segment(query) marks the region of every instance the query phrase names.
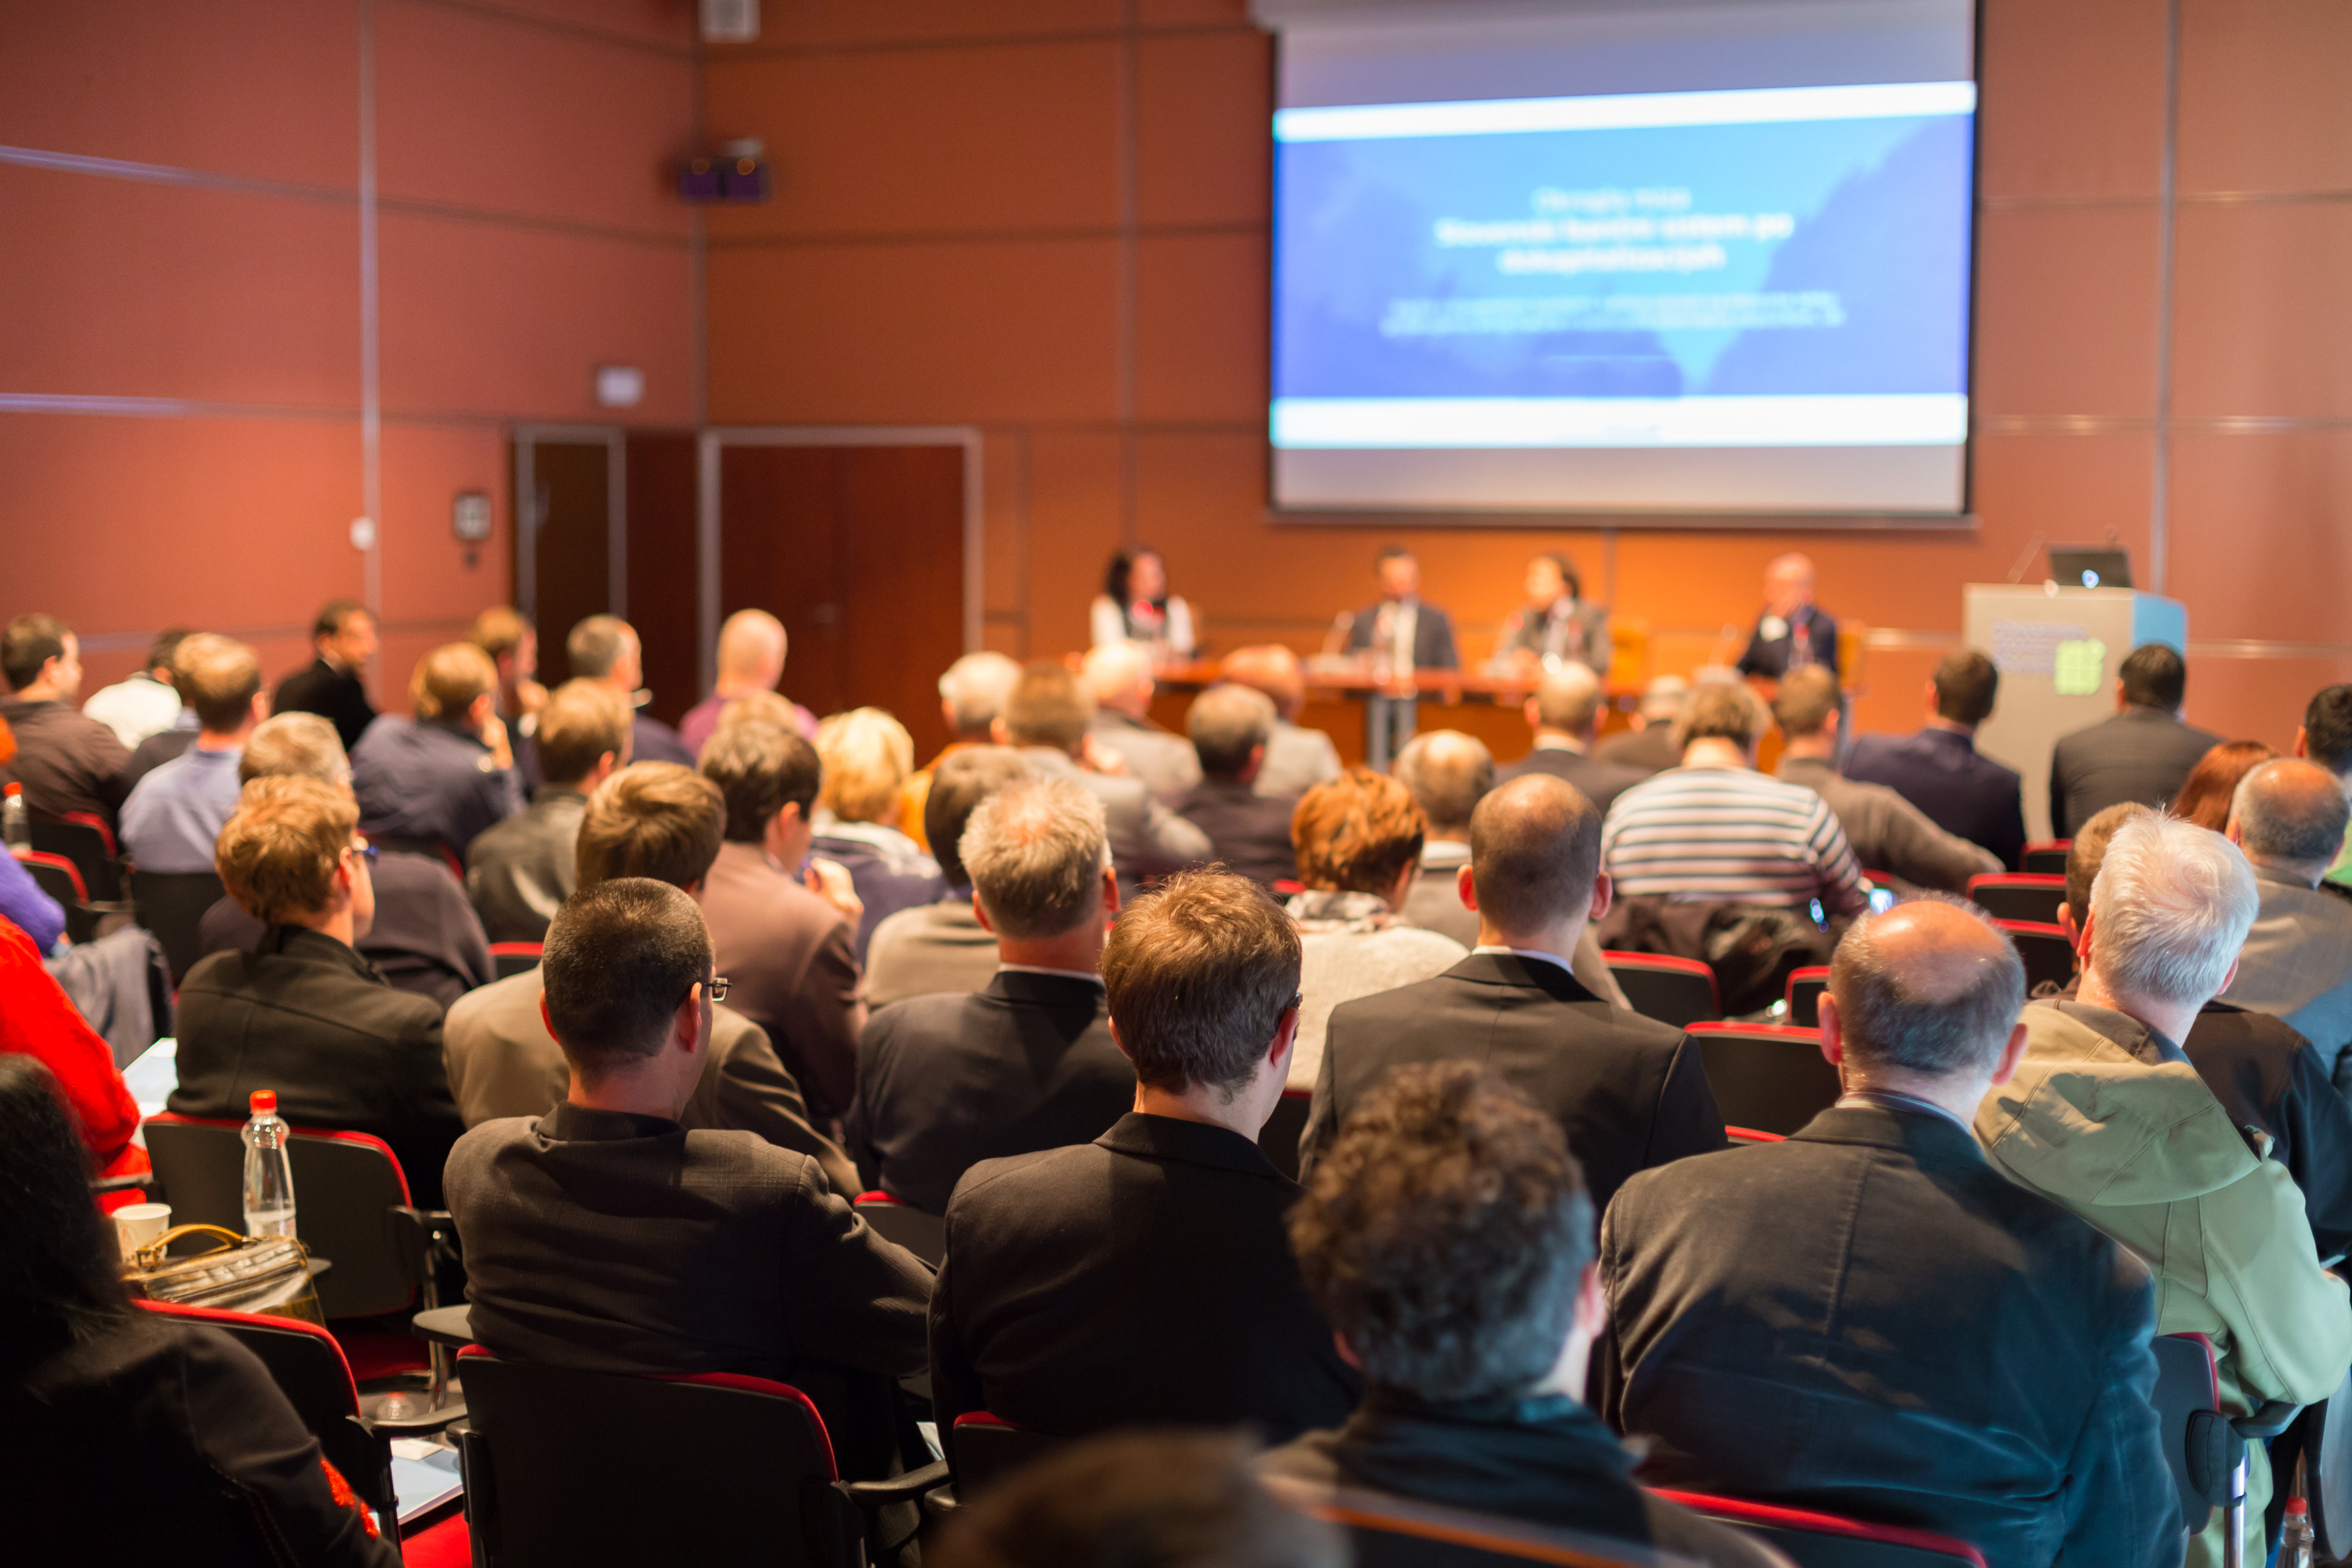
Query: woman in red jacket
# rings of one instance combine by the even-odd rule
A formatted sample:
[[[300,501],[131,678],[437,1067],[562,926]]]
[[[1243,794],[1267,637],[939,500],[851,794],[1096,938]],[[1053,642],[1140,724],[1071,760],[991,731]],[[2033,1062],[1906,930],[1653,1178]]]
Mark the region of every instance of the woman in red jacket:
[[[0,921],[0,1053],[22,1053],[48,1067],[77,1121],[85,1148],[102,1176],[142,1173],[150,1168],[144,1150],[131,1142],[141,1118],[106,1041],[89,1026],[45,967],[32,940],[10,922]],[[110,1194],[106,1208],[142,1200],[137,1193]]]

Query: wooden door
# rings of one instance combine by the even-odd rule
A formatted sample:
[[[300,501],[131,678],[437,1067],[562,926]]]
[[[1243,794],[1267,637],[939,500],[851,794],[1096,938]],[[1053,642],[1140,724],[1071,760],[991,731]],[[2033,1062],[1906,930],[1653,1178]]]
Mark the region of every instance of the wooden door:
[[[535,528],[517,531],[517,548],[531,551],[531,602],[521,606],[539,630],[539,679],[551,689],[570,676],[564,642],[571,627],[582,618],[609,609],[611,547],[610,448],[605,442],[534,440],[531,447],[530,470],[534,495],[517,498],[517,515],[535,518]]]

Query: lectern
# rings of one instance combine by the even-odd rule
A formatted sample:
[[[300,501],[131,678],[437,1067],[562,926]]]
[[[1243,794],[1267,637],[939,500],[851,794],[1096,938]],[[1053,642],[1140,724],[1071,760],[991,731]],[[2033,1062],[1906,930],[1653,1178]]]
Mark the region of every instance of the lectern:
[[[2049,809],[2049,771],[2053,749],[2059,737],[2099,721],[2115,712],[2114,689],[2120,664],[2133,648],[2150,642],[2163,642],[2186,654],[2186,609],[2179,601],[2127,589],[1978,584],[1964,588],[1964,634],[1967,646],[1989,652],[2001,675],[1996,712],[1977,732],[1977,750],[2021,773],[2028,837],[2039,840],[2053,837]]]

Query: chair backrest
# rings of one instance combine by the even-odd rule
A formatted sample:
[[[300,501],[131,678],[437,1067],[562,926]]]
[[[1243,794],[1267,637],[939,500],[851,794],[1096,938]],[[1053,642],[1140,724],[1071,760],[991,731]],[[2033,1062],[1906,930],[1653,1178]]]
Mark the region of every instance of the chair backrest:
[[[542,942],[494,942],[489,948],[497,979],[504,979],[540,966],[542,953]]]
[[[89,898],[101,901],[115,901],[121,898],[120,868],[112,851],[112,838],[100,819],[85,813],[59,818],[35,816],[28,825],[31,848],[60,856],[75,865]]]
[[[2025,873],[2064,876],[2071,849],[2072,839],[2057,839],[2030,843],[2023,847],[2019,870]]]
[[[1798,1131],[1818,1113],[1832,1105],[1843,1090],[1836,1071],[1821,1055],[1821,1035],[1817,1027],[1703,1022],[1688,1026],[1692,1039],[1700,1046],[1706,1078],[1725,1122],[1784,1135]]]
[[[2210,1340],[2200,1333],[2158,1335],[2152,1342],[2158,1373],[2151,1403],[2158,1413],[2163,1450],[2177,1490],[2184,1523],[2192,1534],[2210,1521],[2212,1506],[2200,1484],[2199,1466],[2192,1463],[2189,1439],[2192,1419],[2198,1413],[2220,1410],[2220,1394],[2216,1356]]]
[[[1260,1133],[1257,1143],[1267,1161],[1287,1178],[1295,1182],[1298,1177],[1300,1147],[1311,1104],[1310,1092],[1286,1088]]]
[[[488,1568],[639,1568],[647,1563],[852,1564],[861,1560],[855,1510],[830,1487],[837,1476],[830,1438],[814,1404],[796,1387],[730,1373],[665,1378],[589,1373],[505,1361],[470,1348],[457,1362],[467,1394],[467,1430],[460,1436],[470,1536]]]
[[[1987,1568],[1986,1560],[1976,1548],[1955,1539],[1911,1528],[1874,1524],[1816,1511],[1688,1492],[1657,1490],[1656,1495],[1769,1544],[1804,1568]]]
[[[2009,935],[2024,965],[2029,991],[2044,983],[2064,987],[2073,977],[2075,963],[2074,945],[2063,928],[2051,923],[1998,919],[1993,922]]]
[[[69,907],[89,902],[88,889],[79,869],[71,859],[61,854],[36,849],[17,857],[43,891],[61,904]]]
[[[2064,875],[2002,873],[1976,876],[1969,880],[1967,896],[1996,919],[2053,923],[2065,895]]]
[[[987,1412],[969,1412],[958,1416],[948,1435],[947,1453],[960,1501],[968,1501],[979,1492],[1030,1463],[1065,1447],[1068,1439],[1015,1426]]]
[[[859,1194],[852,1202],[860,1215],[881,1237],[902,1247],[936,1269],[945,1257],[944,1218],[916,1209],[892,1194],[877,1190]]]
[[[331,1320],[408,1310],[415,1303],[418,1260],[411,1255],[389,1211],[411,1205],[409,1191],[396,1157],[382,1141],[362,1132],[296,1129],[288,1148],[296,1198],[298,1236],[313,1256],[334,1264],[316,1279],[322,1310]],[[243,1123],[184,1118],[165,1111],[143,1123],[148,1152],[176,1224],[205,1223],[242,1232]]]
[[[1819,1024],[1819,999],[1828,986],[1831,970],[1825,964],[1801,967],[1790,973],[1786,991],[1787,1023],[1802,1027],[1817,1027]]]
[[[222,880],[213,872],[166,873],[133,870],[131,889],[138,922],[153,933],[163,946],[175,985],[202,954],[199,927],[205,913],[226,894]]]
[[[1265,1479],[1268,1489],[1286,1503],[1344,1529],[1349,1538],[1356,1568],[1486,1568],[1494,1564],[1538,1563],[1582,1568],[1648,1568],[1663,1559],[1650,1549],[1601,1540],[1583,1534],[1362,1489],[1324,1486],[1276,1477]],[[1679,1563],[1687,1560],[1675,1556],[1664,1561]]]
[[[2306,1490],[2318,1543],[2327,1556],[2341,1558],[2352,1550],[2352,1373],[2321,1409],[2308,1413],[2312,1422],[2305,1429]]]
[[[1721,1000],[1713,969],[1700,961],[1666,955],[1606,951],[1602,958],[1635,1011],[1647,1017],[1679,1027],[1721,1018]]]

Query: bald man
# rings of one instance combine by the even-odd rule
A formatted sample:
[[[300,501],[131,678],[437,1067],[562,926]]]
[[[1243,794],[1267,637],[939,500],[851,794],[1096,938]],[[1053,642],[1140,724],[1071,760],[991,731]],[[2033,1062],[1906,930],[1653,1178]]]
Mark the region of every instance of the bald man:
[[[1820,664],[1840,674],[1837,623],[1815,604],[1816,571],[1809,556],[1793,552],[1775,558],[1766,568],[1763,584],[1764,606],[1737,668],[1744,675],[1779,679],[1792,668]]]
[[[1341,767],[1336,747],[1326,732],[1297,724],[1306,699],[1304,670],[1297,655],[1287,647],[1271,643],[1235,649],[1222,661],[1221,679],[1261,691],[1276,703],[1276,716],[1265,763],[1253,786],[1261,796],[1298,796],[1318,783],[1339,776]]]
[[[1117,753],[1129,774],[1140,780],[1155,797],[1170,805],[1201,783],[1202,775],[1192,742],[1156,725],[1150,719],[1150,708],[1156,688],[1150,654],[1141,644],[1124,640],[1097,645],[1085,657],[1081,679],[1097,705],[1088,727],[1089,744]]]
[[[1696,1047],[1682,1032],[1601,998],[1574,977],[1572,961],[1591,922],[1608,913],[1612,889],[1599,867],[1601,816],[1575,788],[1549,776],[1529,776],[1489,791],[1470,815],[1470,858],[1457,871],[1458,896],[1478,917],[1478,946],[1450,969],[1430,979],[1339,1005],[1331,1015],[1301,1150],[1302,1181],[1317,1155],[1373,1086],[1394,1067],[1411,1062],[1473,1058],[1497,1072],[1560,1121],[1599,1209],[1635,1171],[1724,1146],[1724,1127]]]
[[[2179,1561],[2182,1527],[2153,1411],[2155,1297],[2148,1271],[2131,1253],[2049,1200],[2011,1183],[1990,1163],[1969,1128],[1980,1100],[2014,1073],[2026,1045],[2023,967],[2005,937],[1957,898],[1926,895],[1853,925],[1839,945],[1821,1007],[1822,1047],[1845,1089],[1838,1102],[1786,1141],[1729,1150],[1638,1175],[1627,1182],[1601,1222],[1601,1265],[1612,1318],[1601,1347],[1601,1409],[1612,1426],[1649,1444],[1643,1483],[1789,1502],[1965,1538],[1996,1568],[2063,1563],[2125,1567]]]
[[[2259,764],[2240,781],[2225,831],[2253,868],[2259,896],[2257,915],[2240,956],[2236,977],[2221,994],[2227,1002],[2281,1018],[2308,1040],[2335,1077],[2352,1037],[2352,902],[2318,887],[2343,844],[2348,812],[2343,786],[2333,773],[2306,760],[2277,759]]]
[[[785,628],[774,616],[757,608],[736,611],[723,623],[717,646],[717,674],[713,692],[682,717],[677,733],[686,748],[698,758],[729,701],[753,693],[776,689],[787,661],[788,639]],[[818,721],[807,709],[793,704],[793,722],[803,739],[814,741]]]

